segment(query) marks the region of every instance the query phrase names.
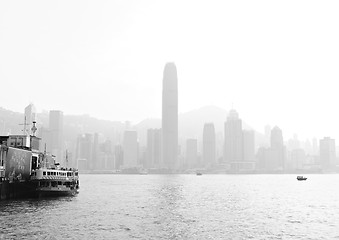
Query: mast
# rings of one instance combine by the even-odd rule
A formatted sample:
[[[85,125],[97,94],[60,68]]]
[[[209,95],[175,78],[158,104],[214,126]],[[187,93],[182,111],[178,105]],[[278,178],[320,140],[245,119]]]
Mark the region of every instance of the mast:
[[[66,148],[66,168],[68,168],[68,150]]]
[[[24,135],[28,135],[27,131],[26,126],[29,126],[31,124],[27,123],[26,116],[24,118],[24,123],[23,124],[19,124],[19,125],[23,125],[24,126],[23,133]]]

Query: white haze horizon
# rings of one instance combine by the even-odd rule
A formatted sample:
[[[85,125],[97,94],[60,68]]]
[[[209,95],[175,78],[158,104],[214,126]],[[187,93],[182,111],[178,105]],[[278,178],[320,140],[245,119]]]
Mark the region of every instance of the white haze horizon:
[[[161,118],[161,102],[163,70],[166,62],[175,62],[178,73],[179,114],[206,106],[213,105],[228,111],[233,107],[239,114],[240,118],[259,132],[264,132],[264,125],[281,127],[285,141],[297,134],[300,140],[329,136],[339,141],[338,123],[339,117],[336,107],[339,97],[336,83],[339,78],[339,31],[339,1],[285,1],[281,2],[263,1],[239,1],[233,2],[215,1],[89,1],[0,1],[0,53],[1,107],[21,113],[29,103],[34,103],[39,113],[43,110],[61,110],[67,115],[77,115],[88,114],[95,118],[115,121],[130,121],[134,124],[148,118]]]

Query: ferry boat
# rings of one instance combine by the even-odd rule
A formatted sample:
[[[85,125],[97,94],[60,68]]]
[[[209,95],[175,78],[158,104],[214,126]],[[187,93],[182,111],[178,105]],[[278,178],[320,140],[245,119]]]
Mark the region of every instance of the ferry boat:
[[[4,199],[28,197],[44,197],[53,196],[74,195],[78,193],[79,189],[79,177],[78,170],[73,168],[66,168],[55,162],[55,156],[46,153],[46,149],[44,152],[40,151],[40,147],[41,139],[35,136],[36,128],[36,123],[33,121],[32,135],[18,135],[0,136],[0,200]]]
[[[297,176],[297,180],[300,181],[307,180],[307,178],[302,176]]]

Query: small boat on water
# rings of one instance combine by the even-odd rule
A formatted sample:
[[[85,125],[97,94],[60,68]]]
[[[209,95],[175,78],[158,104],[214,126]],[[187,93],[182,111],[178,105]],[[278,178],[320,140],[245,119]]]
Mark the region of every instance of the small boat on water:
[[[307,178],[302,176],[297,176],[297,180],[300,181],[307,180]]]
[[[203,174],[200,172],[196,172],[197,177],[198,176],[201,176]]]

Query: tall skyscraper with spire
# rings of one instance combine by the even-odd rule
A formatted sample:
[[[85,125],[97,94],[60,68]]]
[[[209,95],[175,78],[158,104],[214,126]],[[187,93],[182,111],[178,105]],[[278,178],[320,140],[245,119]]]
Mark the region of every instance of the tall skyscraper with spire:
[[[165,66],[163,76],[163,81],[162,104],[162,163],[163,167],[170,169],[174,169],[178,167],[177,158],[178,160],[178,88],[177,71],[176,67],[174,63],[167,63]]]

